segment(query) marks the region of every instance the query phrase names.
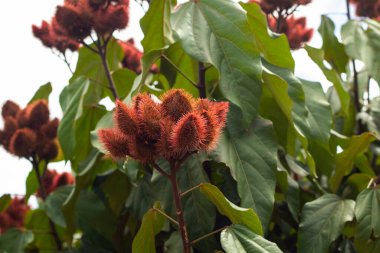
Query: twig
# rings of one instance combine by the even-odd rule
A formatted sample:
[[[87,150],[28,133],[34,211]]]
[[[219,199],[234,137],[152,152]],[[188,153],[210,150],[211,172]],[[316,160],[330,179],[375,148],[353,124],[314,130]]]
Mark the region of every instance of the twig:
[[[198,89],[200,98],[205,98],[207,97],[206,90],[206,78],[205,73],[206,75],[206,70],[207,70],[202,62],[199,62],[198,65],[198,75],[199,81],[198,79],[198,84],[196,85]]]
[[[202,187],[202,184],[199,184],[185,191],[180,194],[182,199],[182,197],[183,197],[194,190],[198,189],[201,185]]]
[[[196,83],[187,76],[180,68],[165,55],[163,53],[162,58],[163,58],[171,65],[176,69],[178,73],[179,73],[194,86],[198,88]]]
[[[156,211],[165,217],[173,223],[177,225],[177,226],[179,225],[178,222],[171,217],[167,214],[161,210],[157,208],[153,207],[153,211],[154,210]]]
[[[166,172],[160,167],[159,166],[154,160],[152,163],[153,168],[155,169],[163,175],[168,178],[170,178],[170,175]]]
[[[224,226],[226,227],[223,227],[214,231],[211,232],[192,241],[191,240],[191,245],[193,245],[204,239],[220,232],[227,228],[229,226]]]

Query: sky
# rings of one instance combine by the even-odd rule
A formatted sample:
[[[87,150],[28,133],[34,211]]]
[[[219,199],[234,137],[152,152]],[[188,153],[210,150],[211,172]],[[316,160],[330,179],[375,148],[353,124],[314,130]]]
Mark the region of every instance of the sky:
[[[40,25],[43,19],[49,21],[53,14],[57,5],[62,4],[64,0],[40,0],[36,1],[24,0],[16,1],[3,1],[0,10],[0,30],[2,34],[0,41],[0,106],[9,98],[24,107],[29,100],[40,86],[48,82],[52,83],[53,89],[49,103],[52,117],[62,117],[58,99],[61,91],[67,84],[71,75],[66,65],[48,49],[32,36],[31,28],[32,24]],[[19,159],[7,153],[4,149],[0,146],[0,196],[5,193],[16,194],[25,194],[25,180],[32,167],[26,160]],[[320,14],[327,14],[335,21],[337,28],[337,34],[339,34],[339,27],[348,20],[345,15],[345,0],[315,0],[310,5],[300,8],[295,16],[307,16],[308,26],[317,29],[320,23]],[[322,82],[325,89],[330,85],[316,65],[310,60],[304,50],[300,50],[293,53],[296,63],[295,75],[309,80]],[[144,13],[141,7],[132,0],[131,1],[130,23],[127,29],[117,34],[118,38],[126,40],[133,37],[137,43],[144,37],[139,26],[139,20]],[[50,164],[49,168],[61,171],[69,170],[68,164],[60,163]],[[315,47],[321,47],[321,39],[316,31],[312,40],[309,44]],[[3,121],[0,116],[0,130],[3,126]],[[73,58],[73,68],[75,65],[75,54]]]

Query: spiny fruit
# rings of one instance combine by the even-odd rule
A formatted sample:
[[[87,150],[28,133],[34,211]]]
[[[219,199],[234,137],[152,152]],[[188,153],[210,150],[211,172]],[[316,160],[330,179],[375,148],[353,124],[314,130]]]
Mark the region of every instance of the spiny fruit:
[[[117,101],[114,115],[115,127],[110,129],[103,129],[98,132],[100,140],[110,156],[114,159],[119,160],[130,156],[144,163],[149,163],[160,157],[164,158],[170,161],[179,160],[189,154],[203,150],[210,151],[214,149],[225,124],[229,106],[228,102],[215,102],[205,99],[196,99],[181,89],[174,89],[169,91],[162,96],[160,101],[153,100],[151,96],[145,93],[142,93],[134,97],[132,105],[128,106],[121,101]]]

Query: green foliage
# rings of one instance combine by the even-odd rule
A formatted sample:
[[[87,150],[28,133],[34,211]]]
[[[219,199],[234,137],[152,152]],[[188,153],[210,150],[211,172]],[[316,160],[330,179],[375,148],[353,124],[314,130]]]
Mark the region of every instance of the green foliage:
[[[178,6],[176,0],[152,0],[140,24],[144,37],[141,43],[144,52],[140,60],[142,72],[138,74],[122,66],[123,50],[113,36],[104,36],[79,49],[76,69],[59,98],[63,114],[58,129],[58,140],[62,150],[62,157],[75,175],[75,184],[56,188],[44,199],[38,198],[38,207],[27,212],[23,229],[9,229],[0,236],[0,252],[58,252],[57,240],[63,244],[63,253],[182,252],[184,248],[179,216],[183,214],[184,222],[193,252],[222,252],[277,253],[281,252],[316,253],[342,252],[375,253],[380,252],[380,193],[379,188],[380,158],[380,97],[373,97],[373,82],[380,83],[379,39],[380,24],[373,20],[352,20],[343,25],[340,37],[333,20],[323,15],[318,30],[322,39],[322,48],[303,46],[308,56],[318,67],[331,86],[322,86],[323,78],[317,81],[303,80],[294,73],[295,65],[302,67],[302,62],[295,62],[286,35],[273,32],[268,26],[268,18],[256,3],[238,3],[234,0],[205,0],[189,1]],[[230,102],[226,125],[214,150],[190,154],[182,159],[158,159],[144,164],[130,157],[112,161],[98,137],[99,129],[114,127],[114,111],[104,106],[104,97],[116,101],[108,76],[113,80],[119,99],[131,106],[134,96],[142,92],[149,92],[158,98],[169,89],[180,88],[196,97]],[[38,192],[40,185],[34,169],[26,177],[26,199]],[[48,100],[54,84],[47,83],[39,88],[28,103],[41,99]],[[12,204],[10,193],[0,197],[0,216]],[[108,73],[97,50],[101,44],[108,44],[102,49],[109,68]],[[37,167],[39,174],[44,174],[46,164],[44,160]],[[179,193],[173,190],[173,174]],[[178,212],[178,198],[183,212]],[[356,68],[352,68],[352,60],[356,60]]]

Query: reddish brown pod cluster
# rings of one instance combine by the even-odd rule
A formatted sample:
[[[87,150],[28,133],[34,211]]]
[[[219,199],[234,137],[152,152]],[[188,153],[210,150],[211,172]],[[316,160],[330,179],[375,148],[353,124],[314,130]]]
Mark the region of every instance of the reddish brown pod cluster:
[[[54,17],[50,25],[47,21],[43,21],[40,27],[33,25],[32,28],[33,33],[36,38],[40,39],[44,46],[57,49],[60,52],[64,54],[68,48],[70,51],[77,51],[79,47],[79,43],[75,40],[70,37],[66,32],[57,22]]]
[[[13,198],[10,204],[4,212],[0,213],[0,234],[1,234],[7,231],[8,229],[13,228],[22,228],[24,225],[24,218],[26,214],[30,209],[30,207],[26,204],[24,199],[15,197],[16,198]]]
[[[180,160],[192,153],[202,150],[209,151],[215,148],[218,139],[222,130],[225,125],[229,105],[228,102],[216,102],[205,99],[194,99],[189,94],[182,90],[178,89],[173,89],[164,94],[159,102],[152,99],[150,95],[144,93],[140,94],[135,97],[131,106],[129,106],[120,101],[117,101],[116,108],[114,115],[115,127],[111,129],[104,129],[99,131],[99,137],[105,148],[114,159],[125,159],[128,155],[144,163],[154,162],[155,159],[161,157],[171,161],[176,160]]]
[[[52,19],[51,24],[45,21],[43,21],[40,27],[33,25],[32,27],[35,37],[39,38],[45,46],[58,49],[60,52],[64,53],[67,48],[73,51],[77,50],[79,46],[79,42],[81,42],[94,31],[100,36],[104,36],[112,34],[114,30],[126,28],[129,20],[129,0],[65,0],[63,7],[58,5],[55,15]]]
[[[2,108],[2,116],[4,120],[4,129],[0,131],[0,142],[7,151],[19,157],[30,158],[49,161],[54,159],[58,155],[57,132],[59,123],[58,119],[49,120],[49,109],[46,100],[37,100],[30,104],[24,109],[22,109],[15,103],[11,101],[6,101]]]
[[[43,175],[42,182],[47,195],[54,191],[57,188],[62,186],[74,184],[74,178],[71,174],[67,172],[59,173],[57,171],[53,170],[46,170],[45,175]],[[41,196],[40,190],[36,193],[40,196]]]
[[[296,18],[292,16],[282,21],[279,28],[279,33],[284,33],[287,37],[289,42],[290,48],[294,50],[302,47],[304,43],[309,42],[312,37],[314,32],[312,28],[306,28],[306,18],[304,17]],[[275,30],[277,25],[277,21],[272,17],[268,18],[269,25],[271,29]]]
[[[127,68],[133,71],[138,74],[140,74],[142,70],[141,67],[141,58],[143,57],[143,53],[135,47],[134,40],[130,39],[126,41],[121,41],[119,40],[118,42],[121,47],[123,51],[124,55],[122,62],[123,67]],[[150,70],[151,72],[155,73],[158,71],[156,66],[154,64]]]
[[[374,18],[379,20],[380,16],[380,0],[351,0],[349,1],[355,5],[356,5],[356,15],[358,16],[365,17]]]
[[[305,5],[309,4],[312,0],[251,0],[248,2],[253,2],[259,4],[263,11],[267,14],[274,14],[275,12],[282,13],[280,12],[285,12],[285,13],[289,10],[294,9],[301,5]]]

